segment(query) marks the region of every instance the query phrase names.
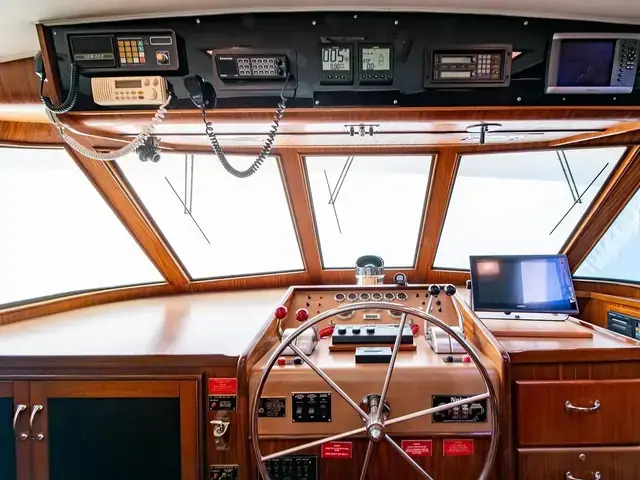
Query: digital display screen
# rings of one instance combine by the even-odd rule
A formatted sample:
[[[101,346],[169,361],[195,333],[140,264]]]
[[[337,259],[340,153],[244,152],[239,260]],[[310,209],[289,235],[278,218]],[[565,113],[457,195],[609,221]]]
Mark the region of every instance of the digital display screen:
[[[362,61],[362,71],[387,71],[391,70],[390,48],[386,47],[378,48],[380,47],[363,47],[361,51]]]
[[[351,71],[351,57],[350,59],[351,49],[348,47],[342,47],[337,46],[333,47],[322,47],[322,71]]]
[[[472,57],[466,56],[447,56],[443,55],[441,58],[441,63],[444,64],[468,64],[472,63]]]
[[[557,86],[575,87],[590,86],[610,86],[615,53],[616,40],[586,40],[563,40],[561,44],[558,65],[558,71]]]
[[[141,88],[143,83],[139,80],[115,80],[115,88]]]
[[[523,256],[470,256],[470,266],[472,286],[472,300],[474,311],[549,313],[578,313],[578,307],[571,275],[565,255],[527,255]]]
[[[441,78],[453,78],[457,79],[464,78],[471,78],[472,71],[442,71],[440,74]]]

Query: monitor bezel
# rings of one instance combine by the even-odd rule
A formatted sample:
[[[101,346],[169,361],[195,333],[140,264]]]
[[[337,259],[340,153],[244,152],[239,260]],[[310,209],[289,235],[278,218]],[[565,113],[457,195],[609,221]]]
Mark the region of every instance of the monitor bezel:
[[[564,314],[575,315],[579,314],[579,308],[575,292],[575,288],[572,275],[568,265],[568,257],[564,254],[540,254],[536,255],[474,255],[470,256],[471,297],[471,309],[478,312],[498,312],[521,313],[560,314]],[[573,293],[573,297],[576,298],[575,309],[559,310],[529,309],[517,308],[513,309],[485,308],[480,304],[479,308],[476,304],[476,298],[477,276],[473,267],[480,260],[495,260],[500,261],[506,259],[521,259],[525,260],[540,259],[557,259],[560,258],[564,259],[567,266],[568,272],[572,280],[571,285]]]
[[[615,85],[597,86],[558,86],[558,77],[561,49],[563,41],[568,40],[610,40],[615,42],[614,58],[619,47],[619,41],[627,39],[640,40],[640,34],[634,33],[563,33],[561,34],[554,34],[551,44],[547,73],[547,78],[546,93],[551,94],[627,94],[633,92],[634,86],[619,86]],[[612,67],[612,79],[616,68]]]

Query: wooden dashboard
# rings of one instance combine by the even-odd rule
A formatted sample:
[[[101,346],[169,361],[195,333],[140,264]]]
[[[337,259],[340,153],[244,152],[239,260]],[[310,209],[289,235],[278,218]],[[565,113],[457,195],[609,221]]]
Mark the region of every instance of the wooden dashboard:
[[[327,286],[164,297],[99,306],[0,327],[0,479],[35,480],[90,478],[110,480],[126,471],[140,478],[151,474],[158,480],[258,479],[250,435],[251,396],[264,362],[279,342],[275,308],[283,304],[290,310],[281,327],[296,327],[295,311],[306,307],[311,315],[347,303],[335,294],[364,293],[393,293],[403,304],[420,309],[428,306],[427,285],[385,287]],[[499,411],[488,411],[487,421],[496,413],[500,422],[499,451],[490,479],[566,478],[567,471],[575,478],[636,480],[640,475],[640,412],[636,407],[640,386],[640,344],[575,318],[565,323],[580,334],[569,339],[540,325],[534,337],[480,320],[468,306],[468,293],[460,288],[456,296],[464,322],[466,336],[489,372],[498,397]],[[435,423],[429,416],[391,426],[388,433],[435,479],[477,479],[490,446],[489,423]],[[259,417],[261,444],[265,456],[358,426],[358,415],[333,392],[332,422],[293,422],[292,393],[328,392],[332,389],[305,365],[276,366],[262,396],[284,399],[284,417]],[[447,364],[425,344],[423,323],[416,320],[415,351],[400,351],[389,391],[390,418],[431,406],[434,394],[469,395],[485,391],[473,367],[465,364]],[[324,338],[310,357],[356,401],[382,386],[386,365],[355,365],[352,352],[331,352],[329,338]],[[359,478],[368,443],[363,435],[354,435],[348,455],[338,445],[332,454],[351,457],[329,458],[319,445],[298,455],[317,456],[317,479]],[[420,478],[408,462],[386,444],[379,444],[366,479]],[[449,326],[458,324],[451,298],[441,294],[432,312]],[[379,320],[364,320],[361,312],[340,321],[345,324],[398,323],[399,318],[381,310]],[[105,451],[112,452],[109,464],[95,473]],[[595,317],[597,298],[590,298],[586,312]],[[15,431],[12,421],[21,404],[26,408],[17,413]],[[220,397],[232,403],[214,404]]]

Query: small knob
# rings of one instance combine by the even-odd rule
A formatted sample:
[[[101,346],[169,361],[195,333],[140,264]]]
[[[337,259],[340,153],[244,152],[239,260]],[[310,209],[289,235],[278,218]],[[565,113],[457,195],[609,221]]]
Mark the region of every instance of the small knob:
[[[282,320],[286,318],[288,314],[288,308],[284,306],[279,306],[275,311],[275,316],[278,320]]]
[[[470,359],[469,355],[464,355],[462,358],[462,362],[465,363],[471,363],[471,357]]]
[[[167,53],[165,52],[157,52],[156,55],[156,59],[159,65],[164,65],[169,63],[169,57]]]
[[[355,334],[359,334],[361,333],[361,329],[357,327],[353,327],[355,328],[352,328],[352,333]]]
[[[444,357],[443,360],[446,363],[453,363],[454,359],[453,356],[449,355],[448,355]]]
[[[155,100],[158,96],[158,93],[156,89],[152,89],[150,93],[149,97],[151,100]]]
[[[293,361],[294,365],[302,365],[303,363],[303,361],[301,357],[298,357],[296,356]]]
[[[346,328],[338,328],[337,331],[339,335],[345,335],[347,331]]]
[[[441,290],[440,286],[434,284],[429,287],[429,292],[432,296],[437,297],[439,294]]]
[[[149,86],[150,85],[150,81],[149,79],[145,79],[143,82],[143,83],[145,86]]]
[[[449,296],[453,296],[456,292],[456,288],[454,285],[448,284],[444,287],[444,290],[445,294]]]
[[[277,361],[277,365],[280,366],[285,366],[286,364],[286,359],[283,357],[279,357]]]
[[[308,310],[304,308],[301,308],[296,311],[295,317],[297,321],[302,323],[303,322],[307,321],[309,318],[309,314]]]
[[[375,332],[375,327],[367,327],[366,329],[366,333],[369,334],[374,334]]]

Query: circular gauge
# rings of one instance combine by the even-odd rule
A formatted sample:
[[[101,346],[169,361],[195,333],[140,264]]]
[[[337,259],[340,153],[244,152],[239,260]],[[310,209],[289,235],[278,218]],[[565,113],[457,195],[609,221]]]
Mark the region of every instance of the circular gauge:
[[[389,310],[390,315],[394,317],[401,317],[403,312],[396,310]]]
[[[347,295],[348,300],[352,302],[357,300],[358,296],[357,294],[352,292]]]
[[[372,294],[372,298],[373,300],[378,301],[382,299],[383,297],[381,293],[377,292],[376,292]]]
[[[370,294],[366,292],[364,292],[360,294],[360,300],[365,301],[369,300],[370,298]]]
[[[334,296],[334,300],[337,302],[341,302],[345,300],[345,298],[346,298],[344,293],[338,293]]]
[[[347,320],[353,317],[355,313],[355,310],[351,310],[351,311],[341,313],[336,316],[342,320]]]
[[[384,294],[385,301],[386,300],[391,301],[395,299],[395,294],[391,292],[388,292]]]
[[[397,295],[397,298],[402,301],[407,300],[408,296],[407,293],[403,292],[399,292]]]

